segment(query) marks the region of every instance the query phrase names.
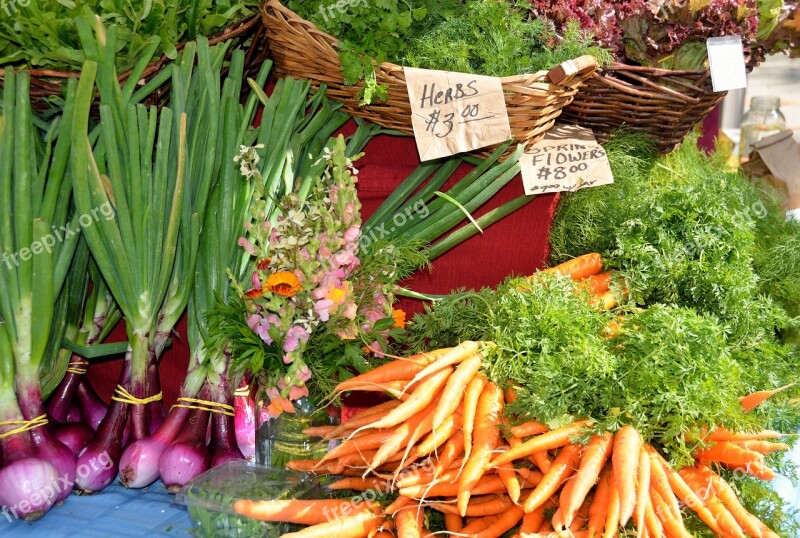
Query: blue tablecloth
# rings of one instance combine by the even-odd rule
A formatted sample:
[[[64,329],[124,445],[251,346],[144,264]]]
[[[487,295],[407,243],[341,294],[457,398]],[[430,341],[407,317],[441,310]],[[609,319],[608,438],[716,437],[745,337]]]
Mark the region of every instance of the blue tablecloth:
[[[160,482],[143,489],[129,490],[116,483],[98,494],[90,496],[71,496],[60,506],[55,507],[43,518],[31,524],[20,521],[9,522],[0,515],[0,538],[15,537],[57,538],[78,537],[93,538],[159,536],[186,537],[192,524],[185,507],[173,503],[174,496],[169,495]]]

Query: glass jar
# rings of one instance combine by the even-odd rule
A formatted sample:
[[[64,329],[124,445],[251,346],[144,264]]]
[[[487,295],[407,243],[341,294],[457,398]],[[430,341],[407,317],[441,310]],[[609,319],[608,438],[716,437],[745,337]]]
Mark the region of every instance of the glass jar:
[[[753,144],[766,137],[777,133],[785,129],[786,121],[780,110],[780,98],[772,96],[761,96],[752,98],[749,110],[745,113],[741,123],[739,152],[740,160],[744,162],[749,159]]]
[[[258,392],[256,403],[256,413],[257,421],[255,459],[257,463],[283,469],[289,460],[300,459],[318,459],[324,456],[329,447],[329,442],[320,438],[307,435],[302,431],[310,427],[330,425],[334,422],[324,408],[319,407],[307,396],[291,402],[295,412],[283,412],[273,417],[267,410],[271,403],[270,398],[263,386]]]

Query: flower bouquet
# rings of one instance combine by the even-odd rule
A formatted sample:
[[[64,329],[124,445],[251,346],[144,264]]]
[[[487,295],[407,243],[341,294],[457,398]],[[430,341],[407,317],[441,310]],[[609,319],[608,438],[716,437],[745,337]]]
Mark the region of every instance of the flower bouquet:
[[[360,257],[361,224],[360,205],[356,192],[357,172],[351,159],[346,158],[344,138],[339,137],[323,157],[327,162],[326,168],[314,185],[289,193],[277,203],[260,193],[258,180],[249,210],[251,216],[239,243],[249,256],[246,281],[240,281],[229,273],[235,296],[229,305],[219,306],[209,322],[231,342],[232,368],[241,371],[249,371],[258,382],[262,407],[259,445],[272,444],[271,464],[280,464],[280,455],[275,454],[276,438],[281,436],[281,451],[296,459],[298,450],[309,450],[308,439],[303,438],[302,429],[327,420],[327,415],[317,407],[336,382],[368,369],[367,356],[382,357],[392,338],[398,336],[404,325],[404,314],[391,308],[394,284],[418,264],[421,251],[409,247],[407,257],[389,245],[371,249],[367,260]],[[243,177],[250,179],[257,175],[258,147],[243,147],[238,159]]]

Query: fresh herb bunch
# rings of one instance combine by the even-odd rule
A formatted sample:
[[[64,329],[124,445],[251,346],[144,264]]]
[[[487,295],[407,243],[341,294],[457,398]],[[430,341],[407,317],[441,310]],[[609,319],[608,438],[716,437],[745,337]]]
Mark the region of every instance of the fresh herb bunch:
[[[159,40],[158,54],[166,53],[171,59],[177,56],[176,45],[184,41],[193,40],[199,35],[210,35],[252,14],[258,8],[259,2],[252,0],[193,0],[186,2],[171,0],[112,2],[98,0],[64,1],[48,1],[32,0],[24,5],[20,2],[3,4],[8,12],[0,12],[0,64],[60,70],[79,70],[86,59],[80,41],[75,20],[80,17],[93,19],[96,14],[101,17],[106,27],[116,26],[117,30],[116,68],[121,73],[133,67],[150,44]]]

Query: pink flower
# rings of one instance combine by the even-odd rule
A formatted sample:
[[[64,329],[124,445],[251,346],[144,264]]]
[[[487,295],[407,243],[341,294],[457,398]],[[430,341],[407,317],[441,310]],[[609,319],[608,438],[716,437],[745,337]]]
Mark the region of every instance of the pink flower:
[[[290,388],[289,393],[289,400],[297,400],[303,397],[308,396],[308,391],[307,386],[304,385],[300,386],[294,386]]]
[[[296,374],[297,379],[301,382],[305,382],[309,380],[312,376],[311,372],[307,365],[303,365],[297,369]]]
[[[299,325],[293,325],[288,331],[282,347],[285,352],[289,353],[298,350],[300,344],[308,341],[309,335],[308,331],[303,327]]]
[[[280,324],[280,319],[274,314],[269,314],[266,318],[262,318],[257,326],[254,330],[266,344],[272,344],[273,340],[269,332],[272,326],[276,326]]]
[[[348,266],[354,263],[356,260],[355,256],[351,253],[345,250],[340,250],[336,252],[333,258],[335,264],[339,266]]]
[[[257,271],[254,271],[251,276],[251,284],[252,288],[256,289],[260,289],[262,286],[259,276]]]
[[[345,241],[350,242],[354,242],[360,237],[361,231],[360,225],[352,225],[345,231],[344,236]]]
[[[238,241],[238,245],[244,249],[248,254],[255,256],[257,253],[256,247],[249,241],[245,237],[240,237]]]
[[[355,319],[357,312],[357,305],[353,302],[347,303],[347,305],[343,313],[344,317],[351,320]]]
[[[374,354],[377,358],[382,358],[385,356],[382,352],[382,348],[379,342],[375,341],[368,346],[369,348]]]
[[[255,332],[262,319],[261,316],[260,316],[256,314],[252,314],[252,315],[248,317],[247,323],[251,330]]]
[[[322,322],[326,322],[329,320],[330,316],[329,310],[334,306],[334,301],[327,299],[321,299],[314,304],[314,310],[317,315]]]

